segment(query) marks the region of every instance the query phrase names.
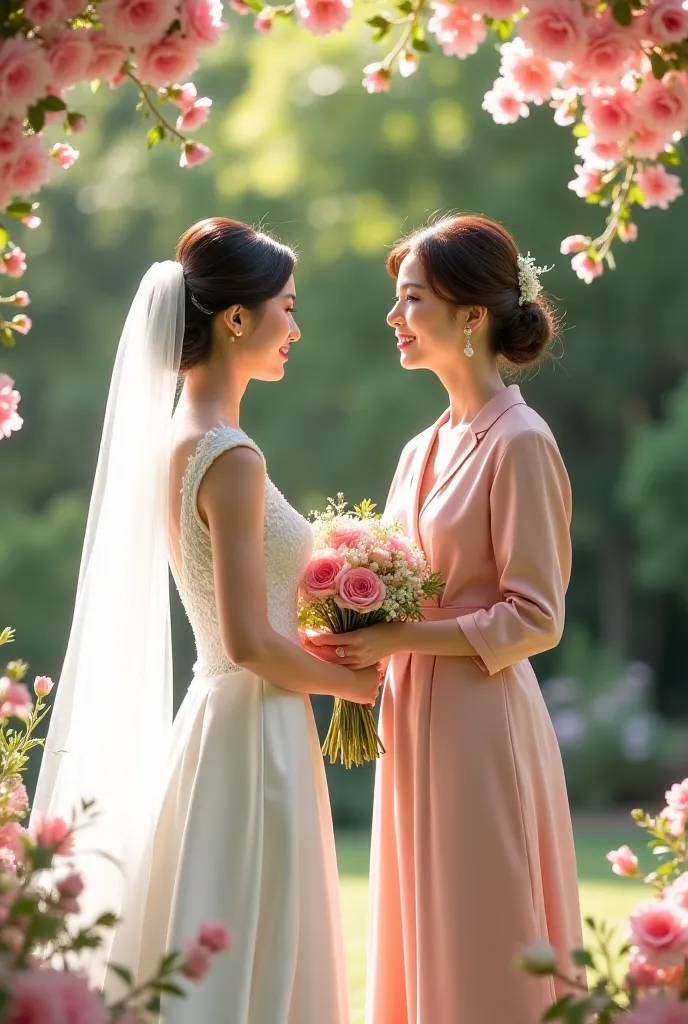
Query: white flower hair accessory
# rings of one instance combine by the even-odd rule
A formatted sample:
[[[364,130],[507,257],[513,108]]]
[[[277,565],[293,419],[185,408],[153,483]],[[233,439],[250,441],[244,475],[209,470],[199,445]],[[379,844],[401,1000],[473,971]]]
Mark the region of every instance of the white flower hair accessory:
[[[525,256],[519,254],[517,259],[519,287],[519,305],[535,301],[542,289],[539,276],[549,271],[554,267],[536,266],[534,258],[529,253]]]

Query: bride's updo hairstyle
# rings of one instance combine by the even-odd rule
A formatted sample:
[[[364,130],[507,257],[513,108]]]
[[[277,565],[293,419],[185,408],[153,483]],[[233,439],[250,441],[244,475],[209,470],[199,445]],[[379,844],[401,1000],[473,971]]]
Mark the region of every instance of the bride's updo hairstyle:
[[[241,222],[226,218],[209,218],[193,225],[181,236],[176,249],[176,259],[182,265],[185,279],[185,327],[180,368],[183,373],[205,362],[210,356],[212,340],[211,331],[214,315],[234,305],[241,305],[250,310],[259,311],[262,305],[283,290],[293,272],[296,261],[295,254],[287,246]]]
[[[484,216],[471,214],[447,217],[424,229],[414,232],[394,247],[386,262],[388,273],[396,280],[402,261],[411,253],[418,258],[423,267],[429,287],[441,299],[457,306],[482,306],[488,310],[490,325],[490,340],[494,354],[512,365],[521,367],[535,364],[543,357],[554,340],[557,324],[551,305],[540,291],[534,300],[520,303],[521,287],[519,280],[519,252],[514,239],[502,225]]]

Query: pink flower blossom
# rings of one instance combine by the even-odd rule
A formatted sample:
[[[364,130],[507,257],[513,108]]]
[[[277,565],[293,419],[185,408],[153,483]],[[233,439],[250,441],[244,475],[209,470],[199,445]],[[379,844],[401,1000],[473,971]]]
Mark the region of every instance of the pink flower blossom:
[[[86,979],[75,973],[55,972],[56,976],[54,980],[54,993],[56,1001],[61,1008],[65,1024],[109,1024],[111,1017],[99,994],[89,988]]]
[[[376,611],[382,606],[386,593],[386,586],[379,577],[369,569],[362,567],[351,568],[346,565],[340,572],[337,579],[338,592],[334,597],[334,601],[340,608],[356,611],[363,613]]]
[[[0,850],[8,852],[16,863],[21,863],[24,855],[24,846],[21,838],[27,833],[17,822],[10,822],[0,826]]]
[[[73,872],[61,880],[57,884],[57,889],[60,895],[59,908],[64,914],[75,914],[79,912],[80,908],[78,898],[82,893],[84,889],[84,883],[79,873]]]
[[[22,290],[18,290],[12,297],[12,305],[23,308],[30,304],[30,298],[27,291]]]
[[[207,146],[201,143],[192,142],[184,144],[180,158],[180,167],[184,168],[196,166],[206,161],[212,154],[212,150]]]
[[[589,284],[603,273],[603,265],[601,260],[595,260],[589,256],[588,252],[581,252],[573,256],[572,263],[572,268],[578,277],[587,284]]]
[[[197,937],[197,942],[213,953],[217,953],[225,951],[230,948],[230,936],[227,928],[221,922],[206,922],[202,924]]]
[[[664,46],[674,42],[680,42],[688,36],[688,10],[682,0],[656,0],[648,5],[646,16],[643,20],[643,35],[654,43]]]
[[[85,77],[92,58],[92,38],[94,34],[92,30],[68,28],[57,36],[51,43],[48,53],[48,60],[51,68],[50,81],[55,90],[62,90],[68,88]]]
[[[636,952],[632,957],[629,963],[628,975],[638,989],[651,988],[661,984],[662,980],[662,973],[660,969],[648,963],[644,956]]]
[[[3,255],[2,260],[5,274],[13,278],[20,278],[26,270],[26,254],[16,246]]]
[[[40,190],[50,178],[52,163],[42,135],[33,135],[24,138],[23,145],[18,155],[8,169],[8,178],[15,194],[30,195]],[[7,272],[11,272],[6,265]]]
[[[18,314],[12,318],[11,324],[14,330],[18,333],[25,335],[29,333],[32,327],[32,319],[23,314]],[[23,715],[17,715],[17,717],[26,717]]]
[[[186,977],[194,981],[199,981],[203,979],[210,969],[212,965],[212,954],[207,947],[197,942],[189,943],[185,948],[181,970]]]
[[[599,170],[581,165],[575,165],[574,169],[577,175],[576,178],[568,183],[568,187],[576,193],[581,198],[586,198],[589,194],[598,193],[603,186],[602,179],[602,175]]]
[[[10,162],[17,157],[23,144],[24,138],[22,126],[20,121],[16,119],[7,119],[0,127],[0,162]]]
[[[652,993],[639,1000],[634,1007],[626,1012],[626,1024],[688,1024],[688,1002],[681,1002],[672,994],[658,994]]]
[[[192,46],[198,49],[215,45],[228,26],[222,21],[222,0],[182,0],[181,13],[182,32],[188,39]]]
[[[112,42],[120,44],[128,49],[135,46],[141,47],[161,39],[173,21],[176,15],[176,0],[103,0],[98,9],[100,18],[108,37]]]
[[[574,89],[562,90],[564,89],[555,89],[552,94],[553,98],[549,105],[555,112],[554,117],[555,123],[560,126],[567,126],[572,125],[575,121],[579,95],[578,90]]]
[[[186,40],[178,34],[174,34],[137,51],[137,65],[139,73],[144,81],[155,87],[161,87],[170,82],[185,78],[197,68],[198,64],[197,50]]]
[[[254,27],[259,33],[266,34],[272,30],[274,21],[272,13],[269,9],[265,8],[257,15],[254,21]]]
[[[64,19],[61,0],[25,0],[24,7],[24,12],[27,18],[37,26],[44,28],[49,28],[54,26]]]
[[[20,430],[23,424],[23,420],[16,411],[21,397],[19,392],[14,389],[14,381],[6,374],[0,372],[0,439],[9,437],[11,433]]]
[[[314,556],[305,569],[301,585],[304,593],[311,597],[321,598],[330,597],[337,593],[337,578],[345,563],[343,559],[335,553],[324,552]]]
[[[50,152],[51,155],[62,169],[69,169],[75,164],[79,156],[79,152],[66,143],[57,143],[52,148]]]
[[[677,878],[672,884],[665,889],[663,894],[665,899],[672,901],[681,906],[684,910],[688,911],[688,873],[684,873]]]
[[[640,125],[636,130],[629,145],[630,152],[637,158],[655,160],[672,141],[672,132],[658,130]]]
[[[88,121],[84,115],[77,113],[69,113],[67,118],[68,124],[68,130],[70,134],[81,134],[85,129]]]
[[[630,64],[639,62],[642,54],[637,36],[628,28],[620,26],[614,19],[608,7],[603,14],[587,20],[585,48],[576,69],[585,76],[603,85],[612,85],[617,83]]]
[[[50,677],[42,676],[37,676],[34,682],[34,691],[37,696],[43,698],[49,695],[52,690],[54,685],[53,681]]]
[[[496,124],[507,124],[516,122],[519,118],[529,116],[529,106],[524,102],[522,92],[513,82],[504,78],[498,78],[494,83],[493,88],[485,94],[483,101],[482,108],[491,114]]]
[[[4,809],[5,813],[13,815],[22,815],[27,811],[29,802],[26,788],[22,782],[18,780],[8,781],[2,788],[2,794],[5,798],[4,803]]]
[[[96,32],[92,45],[91,59],[85,76],[90,80],[99,80],[110,82],[118,75],[127,57],[127,49],[119,43],[108,38],[103,31]]]
[[[85,0],[61,0],[62,6],[62,14],[63,18],[68,19],[74,18],[83,13],[87,5]]]
[[[638,874],[638,859],[626,844],[615,850],[611,851],[606,855],[608,860],[612,865],[612,869],[615,874],[622,876],[632,876]]]
[[[682,961],[688,942],[688,913],[675,903],[665,899],[652,898],[641,903],[630,917],[632,942],[651,965],[664,969],[675,966]]]
[[[639,120],[645,128],[668,133],[678,130],[684,132],[688,127],[688,86],[682,76],[674,73],[665,76],[661,82],[651,76],[645,78],[637,94],[637,112]]]
[[[343,527],[335,530],[329,535],[328,540],[329,547],[335,550],[346,548],[356,548],[365,544],[366,538],[366,534],[364,530],[353,527]]]
[[[576,61],[585,45],[585,21],[580,4],[572,0],[536,0],[530,5],[528,14],[519,24],[519,33],[532,50],[551,60],[561,62]]]
[[[176,126],[179,131],[193,132],[197,130],[207,121],[212,103],[211,99],[205,97],[198,100],[187,110],[179,115]]]
[[[389,91],[391,84],[391,76],[388,70],[378,63],[367,65],[363,70],[363,76],[362,85],[369,94],[374,94]]]
[[[296,12],[298,20],[309,31],[315,36],[326,35],[334,31],[342,30],[351,17],[351,0],[296,0]]]
[[[419,61],[416,55],[410,51],[405,51],[400,55],[398,66],[399,74],[404,78],[410,77],[411,75],[415,74],[419,66]]]
[[[633,132],[635,125],[635,98],[633,92],[620,87],[616,89],[595,90],[585,95],[586,121],[599,142],[625,142]]]
[[[34,230],[40,226],[41,222],[41,218],[34,214],[30,214],[25,217],[21,218],[21,223],[30,230]]]
[[[463,5],[465,9],[477,14],[498,20],[508,20],[521,9],[523,5],[521,0],[463,0]]]
[[[668,173],[662,164],[656,164],[645,167],[638,171],[636,178],[637,183],[644,196],[643,208],[658,207],[664,210],[668,208],[669,204],[683,194],[682,184],[678,176]],[[677,822],[679,816],[686,821],[686,813],[677,806],[669,805],[673,815],[673,821]]]
[[[620,221],[617,234],[622,243],[629,243],[637,240],[638,234],[638,227],[634,222],[626,221]]]
[[[176,86],[171,87],[168,93],[170,101],[179,109],[182,114],[187,114],[195,104],[198,98],[197,89],[194,83],[190,82],[180,86]]]
[[[448,3],[441,0],[433,0],[431,6],[435,15],[429,20],[428,29],[435,35],[445,54],[463,59],[475,53],[486,38],[487,31],[483,20],[480,16],[453,3]]]
[[[43,815],[38,818],[34,827],[34,838],[37,844],[44,848],[52,851],[56,854],[62,856],[69,856],[73,851],[74,845],[72,828],[60,817],[50,818]]]
[[[586,250],[590,247],[591,241],[591,237],[578,234],[569,236],[562,240],[560,247],[560,252],[564,255],[569,255]]]
[[[556,84],[556,76],[554,68],[548,60],[533,53],[520,37],[515,37],[512,41],[502,44],[500,73],[515,84],[521,92],[524,100],[539,103],[549,99]]]
[[[7,677],[3,677],[0,681],[0,718],[16,717],[20,719],[26,719],[30,717],[34,705],[28,689],[23,683],[15,682]]]
[[[249,15],[251,8],[242,0],[229,0],[229,4],[235,12],[241,15]]]
[[[50,969],[16,972],[12,975],[12,1001],[6,1024],[64,1024],[64,1016],[55,999],[54,975],[58,973]]]
[[[616,166],[623,158],[624,152],[620,144],[616,142],[601,142],[592,134],[578,140],[575,150],[576,155],[580,157],[588,168],[595,168],[601,170],[609,170]]]
[[[35,40],[26,39],[19,34],[0,42],[0,108],[5,116],[16,116],[23,119],[27,108],[32,105],[45,94],[51,72],[43,47]]]

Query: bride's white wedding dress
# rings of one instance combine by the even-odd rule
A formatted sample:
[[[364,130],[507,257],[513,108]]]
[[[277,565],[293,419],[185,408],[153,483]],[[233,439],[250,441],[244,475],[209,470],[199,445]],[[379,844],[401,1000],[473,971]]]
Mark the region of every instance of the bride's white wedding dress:
[[[207,469],[222,452],[239,445],[260,451],[243,431],[222,426],[205,435],[189,462],[182,486],[181,527],[181,565],[174,577],[194,632],[198,656],[194,678],[175,720],[167,782],[156,826],[149,886],[146,899],[139,976],[151,974],[162,953],[192,938],[202,920],[220,920],[231,929],[232,951],[217,958],[210,974],[183,999],[168,999],[162,1015],[166,1024],[348,1024],[349,1018],[333,830],[323,762],[309,697],[280,689],[229,662],[223,650],[218,627],[209,534],[197,511],[197,491]],[[265,556],[269,621],[276,631],[298,643],[296,611],[297,587],[312,547],[311,528],[266,477]]]

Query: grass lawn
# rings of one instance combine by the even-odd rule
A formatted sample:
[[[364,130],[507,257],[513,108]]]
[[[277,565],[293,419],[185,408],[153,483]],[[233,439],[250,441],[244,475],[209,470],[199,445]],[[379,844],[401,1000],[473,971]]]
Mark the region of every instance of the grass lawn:
[[[629,816],[627,825],[623,819],[599,824],[587,820],[576,824],[576,840],[583,916],[592,915],[623,927],[628,911],[648,890],[640,883],[618,878],[613,875],[605,856],[608,851],[627,842],[638,853],[644,850],[643,833],[633,825]],[[338,836],[338,850],[352,1010],[352,1024],[363,1024],[363,1011],[364,1005],[369,849],[367,834],[343,833]]]

